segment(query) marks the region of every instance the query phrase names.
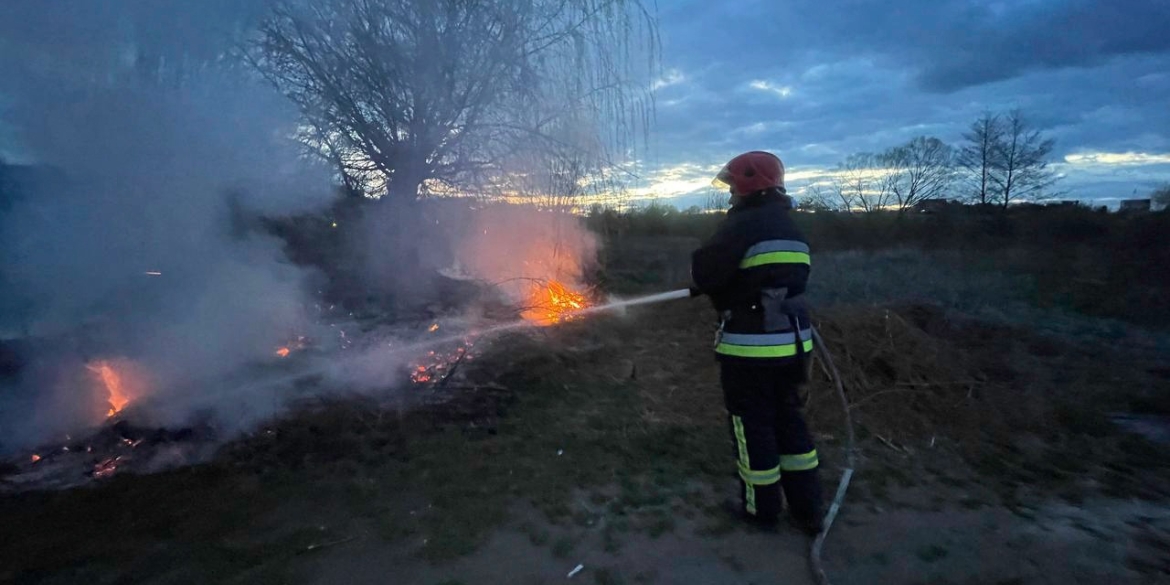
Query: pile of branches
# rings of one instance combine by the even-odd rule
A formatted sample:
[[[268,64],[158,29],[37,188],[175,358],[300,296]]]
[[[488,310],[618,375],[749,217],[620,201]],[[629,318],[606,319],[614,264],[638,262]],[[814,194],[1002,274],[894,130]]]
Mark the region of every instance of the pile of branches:
[[[945,430],[951,431],[976,422],[975,404],[987,380],[965,353],[941,336],[951,325],[941,308],[915,306],[902,309],[846,308],[821,313],[817,326],[840,372],[853,417],[862,432],[886,442],[934,436]],[[824,429],[839,425],[840,409],[828,375],[821,365],[815,365],[808,396],[809,415]]]

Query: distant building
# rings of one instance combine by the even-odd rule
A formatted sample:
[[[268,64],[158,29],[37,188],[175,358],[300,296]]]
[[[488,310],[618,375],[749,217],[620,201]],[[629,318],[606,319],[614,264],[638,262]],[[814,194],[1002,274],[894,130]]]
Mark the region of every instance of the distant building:
[[[1050,207],[1076,207],[1081,205],[1081,202],[1077,200],[1058,200],[1049,202],[1046,205]]]
[[[1147,212],[1151,211],[1152,203],[1151,199],[1145,198],[1147,199],[1129,199],[1120,201],[1119,212]]]
[[[933,198],[922,200],[916,203],[911,209],[917,213],[937,213],[947,210],[952,204],[951,200],[944,198]]]

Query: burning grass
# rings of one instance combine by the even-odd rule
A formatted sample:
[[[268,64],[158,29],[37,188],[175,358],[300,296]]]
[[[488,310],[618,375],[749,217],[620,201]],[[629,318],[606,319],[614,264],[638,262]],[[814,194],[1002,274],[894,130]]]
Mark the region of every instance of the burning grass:
[[[522,318],[540,326],[550,326],[570,321],[576,318],[575,313],[592,305],[589,297],[582,293],[573,290],[561,282],[554,280],[535,280],[529,287],[524,303],[524,309],[521,314]]]
[[[412,367],[410,373],[410,381],[416,384],[445,384],[456,372],[460,365],[467,361],[472,361],[471,349],[474,345],[474,340],[470,336],[460,341],[456,342],[448,349],[427,350],[426,357]]]
[[[276,571],[308,544],[291,537],[326,527],[326,542],[373,530],[429,559],[445,559],[472,551],[503,521],[516,501],[528,502],[559,527],[586,526],[599,515],[649,529],[681,498],[702,509],[717,501],[719,489],[695,490],[695,483],[720,486],[733,472],[716,366],[710,354],[710,309],[698,300],[632,310],[629,320],[600,315],[540,329],[536,335],[509,335],[478,351],[474,365],[454,356],[468,382],[447,400],[404,414],[374,402],[334,402],[296,415],[225,449],[213,464],[147,478],[115,478],[87,494],[66,493],[56,500],[35,494],[0,501],[0,540],[17,543],[0,553],[0,564],[60,577],[64,567],[123,580],[147,580],[165,570],[200,575],[242,579],[257,567]],[[1077,421],[1078,416],[1104,409],[1099,390],[1147,384],[1116,353],[1092,353],[1018,330],[966,321],[942,310],[916,305],[885,308],[837,308],[816,313],[817,324],[844,372],[847,390],[861,429],[860,493],[876,498],[890,485],[969,477],[966,462],[1000,461],[975,480],[1013,489],[1023,484],[1055,489],[1038,480],[1045,474],[1069,487],[1084,478],[1102,479],[1122,491],[1159,483],[1133,467],[1143,462],[1157,474],[1156,455],[1135,449],[1125,455],[1113,430]],[[839,414],[821,374],[810,388],[810,414],[828,483],[834,480],[840,456]],[[1036,432],[1044,439],[1033,453],[1017,439]],[[452,355],[438,352],[418,365],[449,363]],[[1110,480],[1106,464],[1120,467],[1129,480]],[[94,519],[77,524],[80,510],[99,510]],[[128,544],[104,535],[134,533]],[[436,390],[433,377],[416,397]],[[152,551],[149,562],[137,562],[143,550]],[[247,557],[250,563],[233,563],[236,554]],[[1118,368],[1102,373],[1104,362]]]
[[[100,389],[104,391],[109,407],[106,417],[114,417],[136,399],[146,395],[148,391],[146,379],[146,375],[140,366],[128,359],[100,359],[89,363],[85,366],[93,375],[95,381]]]

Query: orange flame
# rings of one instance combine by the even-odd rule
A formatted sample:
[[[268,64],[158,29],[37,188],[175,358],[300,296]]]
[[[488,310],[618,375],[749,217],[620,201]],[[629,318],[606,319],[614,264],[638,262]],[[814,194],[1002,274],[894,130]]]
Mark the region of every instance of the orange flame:
[[[31,463],[35,463],[39,462],[42,458],[37,454],[32,454],[31,457]]]
[[[86,365],[86,368],[98,375],[108,393],[108,400],[110,407],[106,417],[112,417],[119,412],[130,402],[131,398],[124,385],[122,376],[109,361],[101,360]]]
[[[475,344],[472,338],[465,338],[459,346],[450,351],[429,351],[423,361],[414,365],[411,370],[410,378],[414,383],[421,384],[441,381],[451,374],[460,362],[473,360],[468,350]]]
[[[546,285],[534,284],[530,290],[526,299],[527,309],[521,314],[522,318],[542,326],[553,325],[574,319],[574,313],[590,306],[589,299],[583,294],[571,290],[558,281],[549,280]]]
[[[96,479],[102,479],[107,478],[115,474],[118,464],[122,460],[122,456],[118,456],[113,458],[108,458],[96,464],[95,464],[92,475]]]
[[[274,351],[274,355],[283,358],[289,356],[294,351],[304,350],[308,345],[308,341],[306,337],[302,335],[298,335],[295,339],[291,341],[286,345],[279,347]]]

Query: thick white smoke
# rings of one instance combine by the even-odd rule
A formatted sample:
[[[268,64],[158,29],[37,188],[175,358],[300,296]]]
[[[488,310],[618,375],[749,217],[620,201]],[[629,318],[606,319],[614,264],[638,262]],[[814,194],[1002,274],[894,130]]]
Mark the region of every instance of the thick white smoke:
[[[295,129],[295,113],[281,98],[241,74],[209,63],[167,80],[145,79],[129,52],[125,63],[101,61],[106,70],[78,71],[73,56],[126,52],[109,31],[93,31],[90,21],[121,22],[104,3],[80,3],[70,11],[16,11],[23,21],[8,21],[0,72],[6,76],[4,122],[21,159],[33,163],[44,180],[26,186],[13,206],[0,215],[1,306],[21,308],[3,316],[8,330],[27,330],[38,346],[17,387],[0,388],[0,449],[30,444],[99,420],[105,409],[83,364],[100,358],[129,358],[149,372],[151,417],[170,424],[186,417],[197,393],[217,394],[217,407],[229,413],[247,399],[219,386],[226,375],[267,358],[291,336],[315,334],[311,312],[314,275],[286,261],[279,242],[249,224],[256,214],[299,213],[327,203],[333,194],[327,173],[302,157],[298,146],[287,138]],[[188,26],[159,8],[156,15],[133,13],[138,25],[158,24],[151,34],[166,40],[169,26]],[[149,6],[130,3],[128,11]]]
[[[279,413],[299,393],[382,391],[398,382],[414,355],[397,351],[412,334],[392,330],[368,332],[346,350],[282,360],[273,353],[298,335],[337,346],[343,325],[321,323],[314,308],[322,276],[287,261],[280,242],[256,227],[255,217],[305,213],[331,203],[335,192],[327,173],[291,140],[298,116],[290,104],[223,58],[236,33],[247,29],[249,9],[263,0],[160,4],[151,0],[53,1],[0,5],[1,131],[10,132],[0,144],[15,144],[18,158],[34,164],[41,179],[25,185],[11,208],[0,207],[0,331],[20,331],[23,366],[17,381],[0,379],[0,452],[27,447],[104,421],[109,406],[92,365],[106,359],[122,374],[132,422],[170,426],[209,420],[228,433]],[[511,301],[522,302],[533,279],[556,279],[578,288],[596,255],[597,241],[571,215],[504,206],[472,211],[464,202],[427,204],[422,221],[398,213],[391,205],[369,206],[359,221],[340,227],[347,244],[338,262],[362,267],[351,284],[360,300],[368,289],[412,310],[439,302],[457,303],[433,276],[438,271],[496,284]]]

